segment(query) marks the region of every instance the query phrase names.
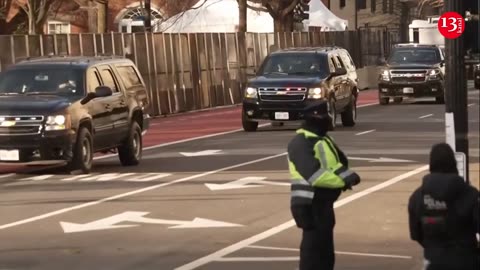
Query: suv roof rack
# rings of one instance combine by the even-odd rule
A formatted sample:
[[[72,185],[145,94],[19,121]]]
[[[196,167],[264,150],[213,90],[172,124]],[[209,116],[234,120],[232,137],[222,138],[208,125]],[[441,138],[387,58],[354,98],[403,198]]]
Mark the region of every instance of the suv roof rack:
[[[393,44],[394,47],[436,47],[439,45],[434,44],[430,44],[414,43],[396,43],[398,44]]]

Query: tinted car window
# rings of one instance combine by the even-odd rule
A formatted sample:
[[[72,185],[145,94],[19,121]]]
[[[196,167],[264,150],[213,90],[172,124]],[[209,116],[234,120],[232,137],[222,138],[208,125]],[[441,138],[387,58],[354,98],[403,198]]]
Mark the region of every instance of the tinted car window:
[[[102,68],[100,71],[101,76],[103,81],[103,85],[111,88],[113,92],[117,92],[118,91],[117,88],[112,72],[107,68]]]
[[[280,54],[273,55],[268,58],[259,72],[260,75],[277,74],[300,75],[308,75],[325,76],[329,74],[329,68],[325,57],[325,60],[321,58],[314,54],[295,54],[284,53]]]
[[[100,82],[98,73],[94,69],[90,69],[87,73],[87,77],[88,91],[90,92],[94,92],[97,87],[101,85]]]
[[[135,70],[132,66],[118,66],[117,69],[123,82],[124,82],[126,88],[130,88],[134,86],[137,86],[142,85],[141,81],[137,74]]]
[[[82,69],[75,69],[62,67],[58,68],[44,67],[30,67],[26,68],[8,70],[0,74],[0,94],[5,94],[9,93],[14,94],[47,94],[73,96],[80,96],[84,95],[83,75],[84,74]]]
[[[395,48],[392,52],[388,60],[389,65],[390,64],[416,63],[433,64],[441,62],[440,54],[437,48]]]

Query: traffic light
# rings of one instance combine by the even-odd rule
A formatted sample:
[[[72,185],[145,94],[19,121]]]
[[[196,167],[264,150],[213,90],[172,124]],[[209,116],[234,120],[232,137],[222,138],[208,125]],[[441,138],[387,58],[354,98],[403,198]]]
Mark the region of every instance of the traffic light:
[[[300,0],[298,4],[295,6],[294,11],[294,21],[299,22],[301,22],[309,19],[309,12],[308,14],[309,8],[309,4],[310,0]]]

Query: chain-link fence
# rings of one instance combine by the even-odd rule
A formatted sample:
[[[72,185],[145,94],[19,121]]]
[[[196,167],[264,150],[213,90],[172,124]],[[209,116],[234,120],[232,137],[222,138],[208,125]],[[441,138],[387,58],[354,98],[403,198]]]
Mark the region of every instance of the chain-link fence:
[[[385,49],[390,47],[384,42],[393,43],[397,40],[389,38],[391,34],[378,30],[364,29],[358,31],[332,32],[255,33],[199,33],[183,34],[147,33],[72,34],[42,35],[22,35],[0,36],[0,72],[25,57],[45,56],[49,54],[83,56],[108,55],[124,55],[136,63],[147,85],[153,115],[167,114],[241,103],[242,90],[245,86],[248,71],[259,67],[263,59],[273,50],[291,47],[300,47],[333,45],[347,48],[358,68],[374,64],[377,58],[385,53]]]

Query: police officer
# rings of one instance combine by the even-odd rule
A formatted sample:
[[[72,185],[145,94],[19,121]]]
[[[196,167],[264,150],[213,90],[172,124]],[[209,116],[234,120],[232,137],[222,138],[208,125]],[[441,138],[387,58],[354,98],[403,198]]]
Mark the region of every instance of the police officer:
[[[447,143],[440,143],[433,146],[430,155],[430,173],[424,176],[421,186],[414,191],[410,198],[408,207],[410,235],[411,239],[418,242],[424,248],[425,270],[480,270],[480,251],[475,234],[480,233],[479,212],[479,191],[465,182],[463,178],[459,175],[453,150]]]
[[[327,131],[332,128],[332,119],[328,114],[327,103],[322,101],[305,108],[305,120],[303,126],[296,131],[297,135],[292,139],[288,146],[288,160],[291,179],[291,212],[297,226],[302,229],[302,239],[300,247],[300,257],[299,270],[333,270],[335,262],[333,229],[335,224],[335,218],[333,205],[343,191],[352,187],[360,182],[360,176],[348,168],[348,159],[335,143],[332,138],[327,135]]]

